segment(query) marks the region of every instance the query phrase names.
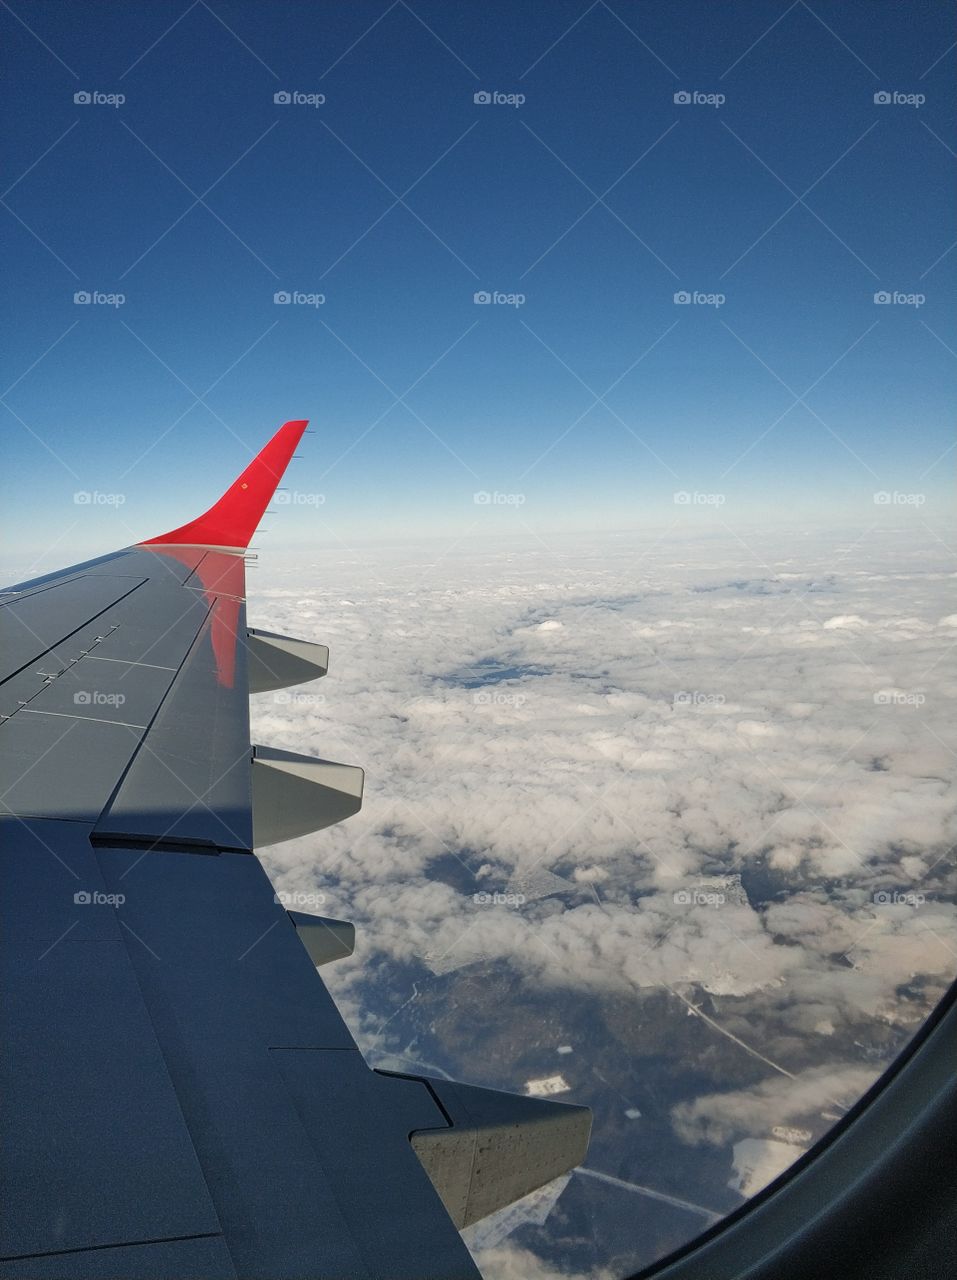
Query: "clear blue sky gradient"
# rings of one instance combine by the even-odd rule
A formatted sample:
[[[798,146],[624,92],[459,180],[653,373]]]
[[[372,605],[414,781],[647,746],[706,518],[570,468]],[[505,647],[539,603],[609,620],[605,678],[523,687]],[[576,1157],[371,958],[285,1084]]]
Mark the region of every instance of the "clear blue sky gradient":
[[[724,521],[946,518],[955,396],[953,127],[952,12],[945,3],[817,2],[506,3],[183,3],[128,6],[14,2],[1,8],[7,160],[2,226],[7,314],[15,318],[3,358],[5,541],[63,561],[158,532],[203,510],[282,420],[307,416],[315,429],[288,481],[299,498],[268,521],[271,544],[504,530],[510,518],[537,529],[623,527],[696,515],[675,507],[675,491],[722,494]],[[877,490],[923,494],[924,506],[874,507]],[[125,294],[124,306],[74,304],[75,291]],[[326,295],[322,306],[274,304],[281,289]],[[480,290],[526,295],[523,306],[475,305]],[[478,490],[523,495],[522,505],[475,505]],[[725,295],[724,306],[674,303],[678,291]],[[879,290],[925,296],[924,305],[874,304]],[[273,102],[279,91],[326,95],[323,106]],[[521,106],[473,102],[478,91],[526,95]],[[125,95],[123,106],[73,102],[80,91]],[[74,503],[76,491],[122,495],[122,505]],[[678,92],[725,95],[721,105],[674,102]],[[923,104],[874,103],[879,92],[924,96]]]

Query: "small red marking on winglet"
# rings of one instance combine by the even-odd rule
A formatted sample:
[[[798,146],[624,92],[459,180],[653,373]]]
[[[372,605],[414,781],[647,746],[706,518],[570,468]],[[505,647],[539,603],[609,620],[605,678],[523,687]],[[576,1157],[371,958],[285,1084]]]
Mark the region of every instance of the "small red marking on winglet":
[[[218,547],[247,548],[256,529],[308,424],[307,420],[296,420],[285,423],[213,507],[200,517],[167,533],[145,540],[137,545],[168,544],[185,544]]]

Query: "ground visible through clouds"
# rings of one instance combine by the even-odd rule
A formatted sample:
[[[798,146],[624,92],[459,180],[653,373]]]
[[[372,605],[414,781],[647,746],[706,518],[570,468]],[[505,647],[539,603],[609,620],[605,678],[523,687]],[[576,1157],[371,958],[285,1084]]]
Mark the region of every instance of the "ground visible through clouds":
[[[586,1168],[466,1233],[487,1280],[568,1275],[621,1276],[670,1250],[740,1203],[825,1132],[899,1051],[957,971],[953,838],[954,683],[950,652],[957,637],[952,556],[929,529],[842,534],[629,534],[313,552],[280,559],[267,549],[249,584],[249,623],[329,643],[331,672],[321,683],[253,698],[253,740],[365,766],[365,808],[340,827],[262,853],[278,890],[303,896],[302,908],[356,921],[357,954],[322,973],[370,1063],[519,1091],[551,1077],[559,1099],[590,1104],[596,1120]]]

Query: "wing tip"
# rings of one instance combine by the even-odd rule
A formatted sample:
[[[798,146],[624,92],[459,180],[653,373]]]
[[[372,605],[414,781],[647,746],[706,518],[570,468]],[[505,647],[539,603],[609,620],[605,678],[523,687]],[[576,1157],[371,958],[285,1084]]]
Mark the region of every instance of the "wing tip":
[[[163,534],[142,541],[136,545],[147,546],[161,544],[211,546],[235,549],[246,549],[265,511],[308,424],[308,419],[295,419],[284,422],[246,468],[210,509],[196,519]]]

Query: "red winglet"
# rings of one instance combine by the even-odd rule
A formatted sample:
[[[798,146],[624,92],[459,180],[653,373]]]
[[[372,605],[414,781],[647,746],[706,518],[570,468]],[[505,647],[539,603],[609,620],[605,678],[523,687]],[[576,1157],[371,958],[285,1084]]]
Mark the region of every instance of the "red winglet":
[[[283,425],[213,507],[200,517],[167,533],[143,541],[140,545],[163,544],[181,544],[235,548],[247,547],[307,425],[307,420],[295,420]]]

